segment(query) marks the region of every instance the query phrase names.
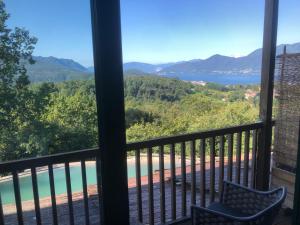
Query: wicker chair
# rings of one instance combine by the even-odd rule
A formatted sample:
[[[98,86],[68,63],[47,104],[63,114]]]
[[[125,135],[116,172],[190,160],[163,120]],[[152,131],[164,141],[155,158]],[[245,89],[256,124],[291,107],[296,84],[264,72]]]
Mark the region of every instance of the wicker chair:
[[[224,180],[223,185],[223,189],[220,202],[213,203],[206,208],[196,206],[192,206],[191,209],[192,224],[195,225],[271,225],[274,220],[274,217],[277,215],[286,196],[286,188],[279,188],[272,191],[264,192],[256,191]]]

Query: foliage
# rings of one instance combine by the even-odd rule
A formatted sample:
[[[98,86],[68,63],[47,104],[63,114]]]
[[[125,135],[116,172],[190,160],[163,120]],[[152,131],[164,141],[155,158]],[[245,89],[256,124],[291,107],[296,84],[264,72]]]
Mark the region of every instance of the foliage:
[[[193,93],[192,86],[190,83],[183,82],[177,79],[172,79],[155,76],[128,76],[124,83],[125,89],[125,98],[135,98],[141,100],[154,100],[158,99],[164,101],[175,101],[180,99],[185,95]]]
[[[137,77],[125,77],[125,93],[135,93],[132,89],[136,89],[137,85],[127,85],[138,83],[143,87],[143,94],[126,96],[125,102],[127,135],[127,142],[138,141],[158,137],[223,127],[253,122],[257,119],[258,109],[251,101],[241,100],[231,102],[229,99],[234,90],[219,91],[208,87],[197,87],[182,81],[155,77],[135,76]],[[42,155],[73,150],[93,147],[97,146],[97,120],[95,94],[95,89],[93,81],[69,81],[55,84],[51,83],[35,84],[31,85],[29,89],[32,93],[36,93],[35,104],[33,108],[40,127],[36,126],[27,129],[27,136],[22,133],[18,133],[17,137],[22,139],[28,149],[32,149],[32,154],[16,155],[11,156],[10,158],[17,158],[36,155]],[[173,92],[175,96],[166,98],[162,97],[167,95],[171,96],[171,90],[176,89],[177,85],[179,90],[177,93]],[[166,83],[173,87],[166,90]],[[161,93],[151,95],[151,91]],[[14,142],[16,147],[22,142]],[[3,139],[1,143],[7,143]],[[7,159],[7,156],[1,159]],[[161,84],[161,80],[165,81]],[[15,152],[10,148],[11,152]]]
[[[41,147],[35,145],[33,140],[37,139],[38,131],[43,126],[39,120],[40,114],[43,110],[43,108],[38,108],[39,104],[37,97],[40,93],[41,90],[33,91],[29,89],[29,80],[27,75],[25,66],[23,62],[33,63],[32,54],[37,39],[30,36],[28,31],[18,28],[12,30],[7,27],[6,23],[9,16],[6,12],[4,2],[1,0],[0,3],[0,97],[0,122],[1,126],[0,143],[0,155],[3,160],[23,157],[27,155],[35,155],[38,147]],[[48,94],[45,92],[44,97]]]
[[[55,125],[58,129],[54,140],[51,142],[52,152],[65,151],[97,146],[97,129],[96,104],[94,92],[88,84],[76,89],[82,82],[76,81],[69,82],[59,87],[58,91],[53,93],[51,96],[51,100],[43,117],[44,121],[47,123]]]
[[[154,122],[156,118],[159,118],[152,113],[147,112],[137,108],[128,108],[125,113],[125,115],[126,127],[128,128],[133,125],[139,123],[150,123]]]

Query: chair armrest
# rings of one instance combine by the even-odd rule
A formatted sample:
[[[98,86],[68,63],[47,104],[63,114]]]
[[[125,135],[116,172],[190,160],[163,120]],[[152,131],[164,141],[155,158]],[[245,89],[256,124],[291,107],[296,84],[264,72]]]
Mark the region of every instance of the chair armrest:
[[[247,222],[247,219],[232,216],[216,211],[210,209],[192,205],[191,208],[191,215],[192,225],[205,225],[218,224],[235,225],[237,221],[241,222],[238,224],[242,225]]]

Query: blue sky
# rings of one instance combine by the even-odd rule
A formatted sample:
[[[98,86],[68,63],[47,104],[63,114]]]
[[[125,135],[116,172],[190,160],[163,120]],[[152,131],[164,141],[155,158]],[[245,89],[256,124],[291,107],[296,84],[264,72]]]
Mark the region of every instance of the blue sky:
[[[245,55],[262,46],[264,0],[121,0],[122,26],[123,52],[124,62],[137,61],[152,63],[158,63],[178,61],[199,58],[206,58],[217,53],[230,56],[240,56]],[[91,29],[89,0],[4,0],[8,11],[11,15],[9,22],[9,27],[18,26],[27,28],[35,36],[39,38],[34,55],[53,56],[63,58],[71,58],[86,66],[93,65],[92,50]],[[300,42],[300,30],[298,25],[300,10],[300,0],[281,0],[280,9],[278,44]]]

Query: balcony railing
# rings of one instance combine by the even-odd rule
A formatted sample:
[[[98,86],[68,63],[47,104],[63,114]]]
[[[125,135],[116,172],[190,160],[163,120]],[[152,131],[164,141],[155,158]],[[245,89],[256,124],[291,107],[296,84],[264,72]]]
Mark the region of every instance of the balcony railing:
[[[70,224],[74,224],[73,202],[72,197],[72,192],[70,170],[70,162],[80,162],[82,181],[82,189],[84,205],[83,209],[85,213],[85,218],[86,224],[90,224],[90,216],[88,204],[87,179],[86,168],[86,160],[95,159],[98,153],[98,149],[87,149],[89,150],[84,150],[47,156],[9,162],[0,164],[1,175],[11,174],[13,183],[13,190],[14,192],[17,221],[14,220],[13,215],[8,216],[4,215],[2,202],[0,197],[0,224],[6,224],[5,219],[8,219],[7,224],[15,224],[17,223],[21,225],[25,224],[24,221],[27,221],[30,225],[33,221],[28,221],[28,218],[24,217],[22,207],[21,192],[20,179],[19,175],[21,172],[28,171],[31,177],[34,205],[35,216],[36,224],[43,224],[40,203],[37,175],[38,168],[46,167],[49,177],[49,181],[51,208],[51,218],[46,218],[47,222],[53,222],[53,224],[60,224],[58,216],[58,208],[55,186],[54,170],[56,165],[63,164],[65,171],[65,181],[67,193],[67,202],[69,213],[69,218]]]
[[[253,188],[254,182],[257,142],[257,133],[264,125],[259,122],[251,124],[162,138],[132,143],[127,144],[128,157],[133,158],[130,167],[136,172],[129,180],[130,217],[132,223],[142,223],[151,224],[164,223],[187,217],[189,213],[190,204],[198,204],[203,206],[219,197],[218,193],[222,190],[222,180],[227,179]],[[88,188],[86,162],[90,160],[96,160],[96,168],[99,163],[96,159],[99,149],[91,149],[36,158],[0,163],[1,175],[11,175],[13,186],[14,200],[15,208],[15,213],[6,213],[7,205],[0,201],[0,224],[32,224],[32,219],[37,224],[45,224],[45,222],[56,224],[75,224],[79,220],[84,224],[98,224],[100,219],[99,200],[101,196],[101,186],[94,183],[94,193],[89,193]],[[43,198],[39,196],[38,173],[42,167],[48,173],[50,194],[46,211],[41,203]],[[33,201],[22,201],[20,180],[25,171],[31,178],[33,197]],[[56,194],[55,172],[57,165],[63,166],[65,176],[66,194]],[[80,168],[80,172],[75,176],[81,176],[82,186],[79,197],[72,188],[72,182],[70,169],[75,161]],[[67,213],[68,218],[62,218],[61,210]],[[26,205],[33,205],[31,211]],[[59,199],[66,197],[65,203]],[[93,168],[97,171],[101,170]]]
[[[255,123],[246,125],[195,133],[156,139],[142,142],[127,144],[127,151],[135,153],[136,180],[137,206],[137,218],[140,223],[147,223],[152,224],[156,223],[176,220],[188,216],[190,204],[198,204],[205,206],[207,202],[213,202],[222,188],[222,180],[225,179],[253,187],[255,160],[251,160],[256,158],[257,134],[264,124],[260,123]],[[141,152],[145,152],[147,156],[148,181],[143,186],[140,172],[141,168]],[[154,179],[152,171],[153,152],[158,152],[159,170],[158,179]],[[165,170],[166,154],[169,159],[169,169]],[[180,157],[179,162],[176,163],[176,151]],[[154,189],[154,180],[159,188]],[[143,188],[147,188],[146,192]]]

